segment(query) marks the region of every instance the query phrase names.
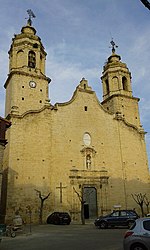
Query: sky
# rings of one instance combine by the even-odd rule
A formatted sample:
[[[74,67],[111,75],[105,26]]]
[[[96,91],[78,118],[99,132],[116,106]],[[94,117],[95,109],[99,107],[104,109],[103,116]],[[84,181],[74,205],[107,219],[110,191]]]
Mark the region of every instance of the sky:
[[[0,0],[0,94],[0,116],[4,117],[5,101],[5,91],[4,86],[8,73],[8,64],[9,62],[8,53],[14,34],[20,34],[22,26],[25,26],[28,18],[27,10],[31,9],[37,17],[33,19],[33,23],[38,35],[41,39],[47,53],[46,68],[46,75],[51,78],[50,88],[49,92],[51,103],[61,102],[65,102],[70,100],[75,89],[83,77],[87,79],[89,84],[96,93],[100,101],[102,101],[102,90],[101,77],[104,65],[111,53],[110,42],[113,39],[118,46],[115,52],[121,56],[121,61],[126,63],[132,75],[132,84],[133,96],[140,98],[139,106],[141,121],[144,129],[147,133],[146,138],[147,151],[150,164],[150,92],[150,64],[149,60],[150,56],[150,11],[142,4],[140,0],[41,0]]]

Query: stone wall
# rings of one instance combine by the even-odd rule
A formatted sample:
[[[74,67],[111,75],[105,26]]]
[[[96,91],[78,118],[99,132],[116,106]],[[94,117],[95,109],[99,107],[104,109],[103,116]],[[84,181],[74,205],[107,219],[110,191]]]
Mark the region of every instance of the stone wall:
[[[135,127],[125,123],[124,119],[117,118],[105,110],[98,101],[94,92],[87,92],[77,91],[72,100],[65,104],[59,104],[53,109],[46,107],[43,111],[35,112],[30,112],[23,116],[12,116],[12,125],[7,134],[9,143],[6,147],[4,161],[4,165],[9,167],[8,178],[7,213],[7,220],[11,220],[17,210],[19,210],[24,220],[28,222],[29,219],[27,211],[28,206],[32,207],[32,220],[38,223],[40,201],[36,190],[39,190],[44,195],[51,193],[44,205],[44,223],[49,214],[54,211],[68,211],[74,220],[80,220],[80,201],[74,189],[80,194],[84,187],[95,187],[97,194],[97,215],[113,210],[115,205],[120,205],[123,209],[127,208],[131,209],[135,207],[138,208],[131,196],[132,193],[148,193],[149,187],[149,176],[147,158],[144,137]],[[88,147],[84,145],[83,139],[84,133],[89,133],[91,137],[91,143]],[[86,153],[91,154],[91,164],[89,169],[86,165]],[[62,189],[60,191],[60,185],[62,185]]]

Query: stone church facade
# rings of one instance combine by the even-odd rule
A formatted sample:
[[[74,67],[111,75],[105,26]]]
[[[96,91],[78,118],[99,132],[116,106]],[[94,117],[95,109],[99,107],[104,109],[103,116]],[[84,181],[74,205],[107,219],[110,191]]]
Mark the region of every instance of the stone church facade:
[[[95,93],[84,78],[80,81],[70,101],[62,103],[51,104],[48,95],[48,91],[50,80],[45,74],[46,53],[40,38],[36,35],[36,31],[29,19],[27,25],[21,28],[21,33],[14,36],[9,52],[9,74],[4,86],[6,90],[6,100],[5,115],[11,122],[11,126],[7,131],[8,144],[6,145],[3,166],[7,174],[7,207],[5,212],[7,222],[18,210],[26,222],[28,218],[27,207],[31,206],[33,222],[38,222],[40,200],[36,190],[40,191],[42,195],[47,195],[50,191],[50,195],[44,204],[44,221],[52,211],[66,211],[70,213],[73,220],[80,221],[81,204],[78,196],[83,197],[85,202],[84,207],[84,214],[86,219],[94,219],[98,215],[107,213],[116,208],[129,209],[138,208],[130,194],[140,193],[149,193],[149,177],[148,164],[145,141],[145,133],[141,125],[138,107],[139,98],[132,96],[131,75],[125,63],[121,62],[121,57],[117,55],[114,48],[103,69],[101,80],[103,88],[103,102],[99,101]]]

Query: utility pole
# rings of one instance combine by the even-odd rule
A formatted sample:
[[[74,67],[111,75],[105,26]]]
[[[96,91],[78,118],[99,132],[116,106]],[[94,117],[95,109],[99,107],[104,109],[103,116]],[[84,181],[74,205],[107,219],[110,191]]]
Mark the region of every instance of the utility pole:
[[[147,0],[140,0],[143,4],[144,6],[150,10],[150,2]]]

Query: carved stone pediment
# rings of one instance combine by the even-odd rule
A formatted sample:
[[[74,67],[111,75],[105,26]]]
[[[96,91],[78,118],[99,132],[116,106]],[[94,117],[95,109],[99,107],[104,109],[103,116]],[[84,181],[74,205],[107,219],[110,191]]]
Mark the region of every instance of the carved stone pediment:
[[[95,149],[94,149],[91,147],[85,147],[80,151],[83,155],[84,156],[85,156],[89,154],[92,154],[92,157],[94,157],[96,153]]]

